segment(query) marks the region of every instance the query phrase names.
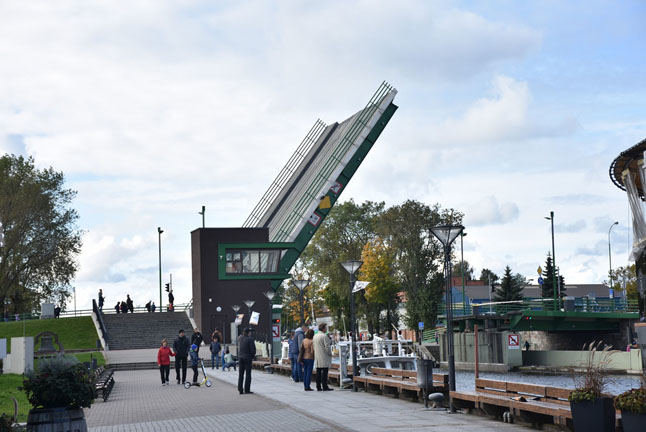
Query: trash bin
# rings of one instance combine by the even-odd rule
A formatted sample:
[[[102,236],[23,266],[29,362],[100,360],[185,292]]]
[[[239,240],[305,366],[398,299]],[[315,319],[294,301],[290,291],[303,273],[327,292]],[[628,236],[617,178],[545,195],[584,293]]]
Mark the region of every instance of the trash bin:
[[[417,364],[417,382],[418,386],[428,392],[432,389],[433,385],[433,359],[426,359],[418,358],[416,362]]]
[[[564,297],[564,310],[567,312],[574,311],[575,307],[575,297],[571,296],[568,296]]]

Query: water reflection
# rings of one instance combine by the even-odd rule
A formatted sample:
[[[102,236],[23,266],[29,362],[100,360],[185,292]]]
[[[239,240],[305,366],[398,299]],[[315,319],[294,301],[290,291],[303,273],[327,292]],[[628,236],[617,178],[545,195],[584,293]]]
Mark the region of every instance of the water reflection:
[[[502,381],[515,382],[533,384],[564,388],[574,388],[576,383],[571,375],[552,375],[526,374],[515,372],[503,373],[480,372],[480,378]],[[606,392],[616,395],[632,388],[637,388],[641,385],[639,376],[625,375],[610,375]],[[458,391],[472,391],[475,389],[474,372],[456,371],[456,387]],[[446,373],[447,369],[440,372]]]

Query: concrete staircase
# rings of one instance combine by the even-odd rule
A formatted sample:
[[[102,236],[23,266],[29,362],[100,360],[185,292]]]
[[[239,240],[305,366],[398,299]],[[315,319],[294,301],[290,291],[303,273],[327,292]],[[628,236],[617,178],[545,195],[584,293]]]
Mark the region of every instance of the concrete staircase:
[[[110,350],[142,349],[159,347],[163,338],[167,338],[170,347],[178,334],[179,329],[183,329],[190,341],[193,330],[189,319],[185,312],[157,312],[154,313],[103,314],[103,319],[108,334],[107,343]]]

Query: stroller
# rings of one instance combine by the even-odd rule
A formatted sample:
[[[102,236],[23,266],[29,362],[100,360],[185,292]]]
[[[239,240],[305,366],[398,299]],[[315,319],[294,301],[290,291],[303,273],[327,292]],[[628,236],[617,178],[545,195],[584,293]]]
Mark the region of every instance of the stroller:
[[[201,382],[196,383],[192,383],[188,381],[185,382],[184,386],[187,390],[188,389],[193,386],[198,387],[206,386],[211,388],[212,384],[211,380],[207,378],[207,375],[205,369],[203,360],[200,357],[200,365],[202,370],[203,376],[203,378]]]

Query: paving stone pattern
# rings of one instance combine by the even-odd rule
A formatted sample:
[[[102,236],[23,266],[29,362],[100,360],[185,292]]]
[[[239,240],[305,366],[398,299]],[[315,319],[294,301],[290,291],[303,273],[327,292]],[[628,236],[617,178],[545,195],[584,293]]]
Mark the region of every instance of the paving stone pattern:
[[[85,410],[86,420],[90,431],[112,432],[121,431],[176,431],[180,430],[195,431],[276,431],[284,432],[317,431],[335,431],[339,429],[278,402],[255,394],[249,395],[239,395],[235,387],[224,382],[215,380],[212,388],[186,388],[173,382],[168,386],[161,386],[159,372],[154,370],[120,371],[115,373],[115,387],[107,402],[96,401],[91,408]],[[175,372],[171,371],[171,381]],[[192,377],[191,370],[188,377]]]

